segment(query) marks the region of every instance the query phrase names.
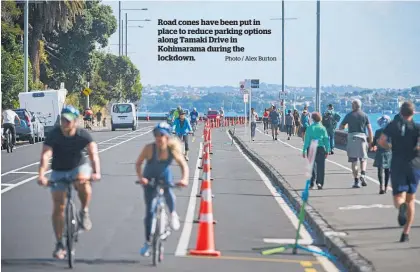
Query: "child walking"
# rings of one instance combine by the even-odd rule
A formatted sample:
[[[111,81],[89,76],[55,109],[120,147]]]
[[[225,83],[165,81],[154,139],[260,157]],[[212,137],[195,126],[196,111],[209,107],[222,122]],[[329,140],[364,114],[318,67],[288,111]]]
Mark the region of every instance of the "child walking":
[[[379,194],[385,194],[387,191],[388,184],[390,176],[391,159],[392,155],[392,151],[384,149],[378,145],[378,141],[385,127],[391,122],[391,117],[384,115],[377,120],[379,127],[381,128],[376,131],[372,146],[372,150],[376,152],[373,166],[378,168],[378,177],[380,184],[380,189]]]

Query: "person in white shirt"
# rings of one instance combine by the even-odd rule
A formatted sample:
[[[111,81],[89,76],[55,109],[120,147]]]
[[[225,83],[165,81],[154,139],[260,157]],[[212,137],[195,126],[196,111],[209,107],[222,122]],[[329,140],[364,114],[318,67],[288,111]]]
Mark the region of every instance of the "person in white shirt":
[[[251,108],[251,138],[253,142],[254,140],[256,128],[256,123],[258,119],[258,114],[255,112],[254,108]]]
[[[2,126],[4,130],[9,129],[12,134],[12,142],[14,146],[16,143],[16,137],[15,120],[19,122],[21,121],[19,117],[13,110],[7,109],[3,111],[2,116]]]

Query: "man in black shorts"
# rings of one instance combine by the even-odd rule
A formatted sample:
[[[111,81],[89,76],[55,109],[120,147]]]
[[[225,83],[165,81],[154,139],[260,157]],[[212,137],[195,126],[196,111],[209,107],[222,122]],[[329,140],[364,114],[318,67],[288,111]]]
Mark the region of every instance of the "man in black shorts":
[[[383,147],[388,149],[392,147],[391,176],[391,180],[393,191],[394,205],[399,210],[398,219],[399,226],[404,226],[403,231],[401,235],[400,242],[408,241],[408,235],[414,220],[415,206],[415,195],[420,178],[420,158],[419,153],[420,147],[419,143],[420,131],[418,125],[414,123],[413,117],[415,110],[414,105],[410,102],[404,102],[401,107],[400,112],[388,126],[384,130],[378,142]],[[391,138],[391,145],[388,144],[387,139]]]
[[[44,186],[48,186],[48,180],[45,176],[49,160],[52,156],[51,175],[50,180],[57,181],[64,179],[75,181],[74,185],[77,190],[82,207],[80,212],[81,224],[85,230],[90,230],[92,226],[88,211],[88,206],[91,199],[92,190],[89,180],[96,180],[100,179],[100,166],[97,145],[93,140],[90,134],[84,129],[77,128],[77,119],[80,113],[72,106],[63,107],[61,114],[61,125],[54,128],[48,135],[42,149],[38,181],[39,185]],[[55,249],[52,256],[59,259],[65,258],[66,254],[65,248],[62,242],[64,223],[64,214],[66,194],[66,184],[59,182],[51,190],[53,201],[53,212],[52,216],[53,226],[57,241]],[[81,151],[87,146],[88,154],[93,167],[93,173],[90,165]]]

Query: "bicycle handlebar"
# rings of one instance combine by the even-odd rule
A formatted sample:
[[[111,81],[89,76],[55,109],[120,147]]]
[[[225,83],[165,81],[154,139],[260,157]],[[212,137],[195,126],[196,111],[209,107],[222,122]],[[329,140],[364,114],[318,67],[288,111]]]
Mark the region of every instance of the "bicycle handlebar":
[[[69,182],[69,181],[72,182],[76,181],[76,180],[65,178],[61,179],[55,181],[49,180],[48,181],[47,187],[51,187],[60,182]],[[100,180],[95,181],[91,178],[87,180],[90,182],[96,182]],[[72,183],[69,183],[69,184],[70,185]]]
[[[158,185],[162,188],[173,188],[182,187],[181,185],[177,184],[172,185],[164,184],[162,183],[164,182],[163,180],[159,180],[159,184]],[[157,183],[155,179],[150,179],[148,183],[143,186],[153,187],[157,187]],[[137,180],[136,179],[135,184],[142,185],[144,184],[139,183],[141,182]]]

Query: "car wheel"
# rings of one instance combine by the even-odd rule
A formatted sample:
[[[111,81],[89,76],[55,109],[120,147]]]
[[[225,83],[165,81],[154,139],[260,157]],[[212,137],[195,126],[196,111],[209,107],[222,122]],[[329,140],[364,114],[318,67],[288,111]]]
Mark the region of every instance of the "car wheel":
[[[113,130],[111,131],[115,131],[115,127],[113,125],[111,129]]]
[[[35,136],[31,136],[29,139],[29,143],[32,144],[36,143],[35,142]]]

